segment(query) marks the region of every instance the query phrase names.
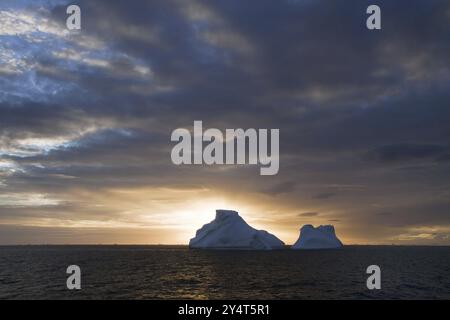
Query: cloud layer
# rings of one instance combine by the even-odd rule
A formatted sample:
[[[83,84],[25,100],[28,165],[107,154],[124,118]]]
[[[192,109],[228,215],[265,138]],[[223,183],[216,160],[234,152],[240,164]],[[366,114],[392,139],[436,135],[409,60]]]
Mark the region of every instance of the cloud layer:
[[[113,242],[114,234],[123,242],[159,242],[186,243],[196,228],[211,218],[216,207],[225,206],[238,210],[256,226],[270,229],[286,242],[295,241],[301,223],[333,223],[343,241],[357,243],[425,243],[450,244],[450,144],[450,44],[449,33],[450,5],[444,0],[398,2],[382,1],[382,30],[373,32],[365,29],[366,9],[370,1],[236,1],[105,1],[79,1],[83,16],[81,32],[69,32],[65,27],[67,1],[2,1],[0,11],[0,225],[7,235],[0,239],[2,243],[17,243],[21,237],[35,243],[67,242],[68,233],[75,242],[82,242],[83,234],[108,234],[94,238],[99,242]],[[178,127],[191,128],[194,120],[202,120],[205,127],[226,128],[280,128],[280,171],[276,177],[260,177],[256,166],[174,166],[170,160],[170,133]]]

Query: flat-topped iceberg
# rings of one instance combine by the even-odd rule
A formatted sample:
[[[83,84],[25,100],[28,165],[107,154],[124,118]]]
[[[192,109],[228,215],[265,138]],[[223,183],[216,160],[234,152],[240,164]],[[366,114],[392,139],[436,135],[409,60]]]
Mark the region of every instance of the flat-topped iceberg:
[[[284,247],[284,243],[273,235],[263,230],[256,230],[245,222],[243,218],[239,216],[238,212],[230,210],[216,210],[216,216],[214,220],[204,226],[196,232],[196,236],[189,241],[189,248],[214,249],[263,250],[279,249]]]
[[[308,224],[303,226],[300,230],[300,234],[299,238],[292,247],[292,249],[324,249],[341,248],[343,245],[341,241],[337,237],[335,233],[334,225],[322,225],[316,228],[313,226]]]

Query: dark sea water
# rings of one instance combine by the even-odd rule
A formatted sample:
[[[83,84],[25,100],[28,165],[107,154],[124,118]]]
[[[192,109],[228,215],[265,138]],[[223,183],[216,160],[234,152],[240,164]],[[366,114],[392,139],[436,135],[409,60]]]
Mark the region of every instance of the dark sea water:
[[[276,251],[208,251],[190,250],[186,247],[154,246],[12,246],[0,248],[0,299],[375,299],[450,299],[450,247],[353,246],[348,246],[341,250],[305,251],[282,250]],[[80,265],[82,272],[82,290],[69,291],[66,287],[66,267],[73,264]],[[381,266],[382,290],[368,290],[366,286],[366,267],[373,264]]]

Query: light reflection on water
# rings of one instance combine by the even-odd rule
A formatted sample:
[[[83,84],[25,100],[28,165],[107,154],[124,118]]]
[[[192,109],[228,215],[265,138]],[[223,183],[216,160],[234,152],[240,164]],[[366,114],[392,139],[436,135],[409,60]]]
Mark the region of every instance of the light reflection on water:
[[[341,250],[307,251],[280,250],[276,251],[213,251],[191,250],[185,247],[163,246],[23,246],[19,247],[0,247],[0,298],[5,299],[372,299],[419,299],[450,299],[450,247],[348,246]],[[66,267],[72,264],[80,265],[82,272],[82,291],[70,291],[66,289]],[[366,267],[372,264],[380,265],[382,273],[382,290],[370,292],[366,287]]]

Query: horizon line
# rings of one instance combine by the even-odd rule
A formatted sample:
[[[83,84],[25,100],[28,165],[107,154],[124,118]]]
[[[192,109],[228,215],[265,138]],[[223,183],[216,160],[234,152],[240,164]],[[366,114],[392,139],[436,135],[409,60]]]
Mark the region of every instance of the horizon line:
[[[143,244],[111,243],[89,243],[85,244],[79,243],[72,243],[68,244],[60,243],[56,243],[54,244],[0,244],[0,247],[16,247],[23,246],[21,247],[30,246],[163,246],[172,247],[176,246],[189,247],[189,244],[159,244],[155,243],[149,244]],[[344,244],[342,248],[354,246],[387,246],[410,247],[450,247],[450,244]],[[286,245],[285,243],[284,247],[291,247],[293,244]],[[202,250],[217,250],[212,248],[210,249],[199,249]],[[313,248],[308,250],[314,250]],[[227,249],[230,250],[235,250],[233,249]],[[223,250],[222,248],[218,250]]]

